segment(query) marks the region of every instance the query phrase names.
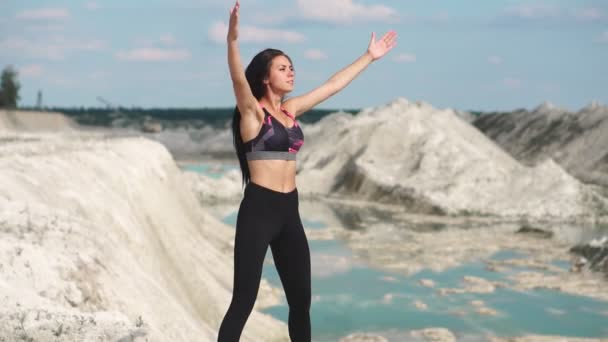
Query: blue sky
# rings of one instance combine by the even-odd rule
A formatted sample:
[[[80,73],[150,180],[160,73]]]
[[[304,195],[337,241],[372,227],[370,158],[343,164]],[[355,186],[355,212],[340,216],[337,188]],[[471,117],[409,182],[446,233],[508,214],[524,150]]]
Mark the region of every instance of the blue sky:
[[[608,104],[608,1],[413,0],[242,0],[241,5],[241,51],[244,65],[260,50],[271,47],[283,50],[292,58],[296,72],[295,95],[307,92],[364,53],[372,30],[379,35],[392,28],[399,32],[398,45],[383,59],[373,64],[348,87],[317,108],[357,108],[384,104],[398,97],[425,101],[439,108],[449,107],[464,110],[509,110],[534,107],[546,101],[575,111],[593,101]],[[83,0],[55,1],[3,0],[0,4],[0,68],[10,64],[17,68],[22,86],[20,105],[35,105],[38,90],[42,91],[44,104],[51,106],[100,106],[99,95],[117,105],[147,107],[223,107],[235,105],[226,62],[225,35],[229,9],[233,2],[224,0]]]

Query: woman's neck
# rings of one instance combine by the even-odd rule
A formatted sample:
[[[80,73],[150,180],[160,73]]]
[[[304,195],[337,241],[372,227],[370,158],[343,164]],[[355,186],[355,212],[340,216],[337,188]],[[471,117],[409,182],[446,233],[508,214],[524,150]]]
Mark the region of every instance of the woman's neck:
[[[259,100],[260,104],[274,113],[280,112],[280,111],[282,107],[282,97],[276,94],[267,94]]]

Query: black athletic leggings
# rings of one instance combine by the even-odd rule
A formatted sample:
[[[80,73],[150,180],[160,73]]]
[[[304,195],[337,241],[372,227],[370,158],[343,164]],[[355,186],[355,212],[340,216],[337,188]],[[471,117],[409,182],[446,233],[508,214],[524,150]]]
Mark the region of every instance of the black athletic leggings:
[[[218,335],[218,342],[227,342],[238,341],[244,326],[253,308],[258,293],[264,258],[270,244],[275,265],[281,280],[289,307],[288,329],[291,340],[295,342],[310,342],[311,332],[309,311],[311,303],[310,253],[306,236],[300,218],[298,208],[298,194],[296,189],[288,193],[278,192],[253,183],[249,181],[244,192],[244,197],[240,205],[237,218],[234,251],[234,275],[232,300],[220,327]]]

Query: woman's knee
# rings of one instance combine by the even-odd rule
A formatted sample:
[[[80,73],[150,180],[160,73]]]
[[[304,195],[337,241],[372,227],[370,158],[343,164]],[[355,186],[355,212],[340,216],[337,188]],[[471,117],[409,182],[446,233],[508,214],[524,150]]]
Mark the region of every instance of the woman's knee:
[[[310,310],[311,302],[311,292],[310,287],[299,288],[295,295],[288,299],[288,304],[291,310],[308,312]]]
[[[231,306],[235,306],[240,311],[244,311],[249,312],[253,309],[256,299],[257,295],[257,291],[250,290],[245,291],[234,291],[232,299]]]

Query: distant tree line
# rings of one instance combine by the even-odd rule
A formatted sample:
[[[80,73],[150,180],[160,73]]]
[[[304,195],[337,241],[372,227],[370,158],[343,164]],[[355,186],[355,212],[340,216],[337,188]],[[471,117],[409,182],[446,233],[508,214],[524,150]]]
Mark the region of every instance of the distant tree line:
[[[0,108],[16,108],[20,97],[19,95],[20,85],[17,79],[18,72],[11,66],[6,66],[2,71],[0,78]]]
[[[146,118],[155,119],[164,122],[164,126],[170,126],[167,122],[182,121],[201,121],[201,125],[208,124],[217,128],[226,127],[227,123],[232,119],[234,107],[214,108],[150,108],[128,107],[105,108],[101,107],[45,107],[45,110],[53,112],[59,112],[71,117],[77,122],[82,125],[99,126],[109,126],[114,120],[123,119],[130,121],[142,121]],[[305,123],[313,123],[318,121],[325,116],[338,110],[318,109],[313,109],[302,116],[298,117],[298,121]],[[353,114],[357,113],[359,109],[352,109],[350,110],[342,110]],[[21,109],[27,109],[36,110],[36,108],[30,108],[24,107]]]

